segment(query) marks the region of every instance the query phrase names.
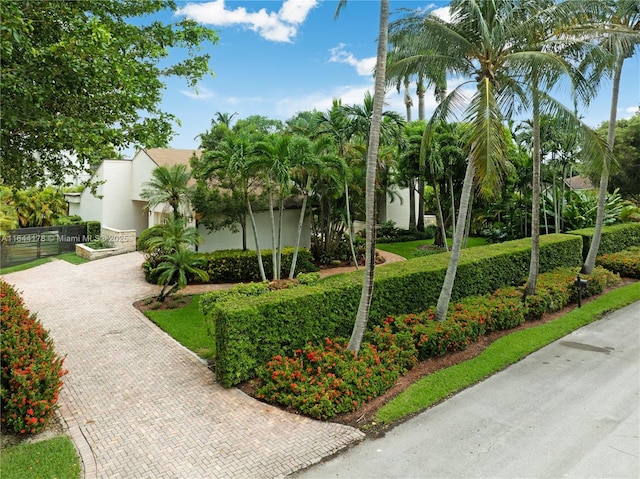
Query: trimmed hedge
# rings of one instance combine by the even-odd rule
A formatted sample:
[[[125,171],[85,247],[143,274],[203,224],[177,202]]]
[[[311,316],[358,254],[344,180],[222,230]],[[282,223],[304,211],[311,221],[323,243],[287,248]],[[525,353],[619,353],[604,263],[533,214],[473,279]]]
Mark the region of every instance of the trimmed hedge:
[[[606,254],[597,257],[596,264],[600,265],[609,270],[619,274],[624,277],[627,277],[640,279],[640,246],[635,246],[619,252]]]
[[[233,283],[261,281],[256,252],[252,250],[221,250],[201,254],[207,261],[206,267],[202,268],[209,274],[209,283]],[[317,271],[318,269],[312,262],[311,252],[305,248],[299,248],[296,266],[296,275],[300,273]],[[282,251],[281,278],[288,278],[294,251],[294,247],[286,247]],[[154,260],[143,262],[143,270],[146,281],[153,284],[157,284],[157,275],[154,269]],[[270,278],[272,274],[272,257],[271,250],[262,250],[262,258],[266,276]],[[200,283],[201,281],[192,276],[188,276],[188,283]]]
[[[63,361],[54,350],[53,343],[48,333],[34,315],[25,307],[22,299],[13,287],[0,279],[0,308],[1,312],[0,331],[0,353],[2,360],[0,391],[1,420],[2,426],[20,434],[35,434],[45,429],[51,422],[58,398],[58,394],[63,384],[61,378],[66,372],[62,367]]]
[[[631,246],[640,246],[640,223],[623,223],[609,226],[603,226],[598,251],[598,255],[613,253],[624,250]],[[595,228],[584,228],[586,229],[575,230],[568,233],[581,236],[583,238],[582,247],[582,251],[583,261],[587,256]]]
[[[384,393],[394,385],[399,377],[414,366],[418,361],[464,349],[490,331],[513,329],[525,322],[525,318],[539,319],[546,310],[533,311],[529,308],[540,303],[563,306],[577,300],[573,283],[579,268],[560,268],[540,276],[535,302],[522,302],[524,287],[512,287],[502,288],[490,294],[466,298],[450,307],[446,321],[436,323],[433,308],[422,313],[386,318],[383,325],[375,327],[365,335],[361,351],[357,356],[345,349],[347,341],[341,338],[327,339],[320,345],[309,344],[289,357],[278,355],[258,370],[257,397],[271,403],[293,408],[297,411],[315,418],[328,419],[340,413],[354,411],[362,404]],[[588,277],[589,286],[584,293],[585,297],[600,293],[608,286],[619,283],[620,277],[598,266]]]
[[[217,356],[216,361],[216,377],[224,386],[228,387],[255,376],[256,368],[278,354],[288,355],[310,342],[317,342],[326,337],[349,337],[360,299],[363,271],[326,278],[308,287],[278,291],[266,295],[224,303],[210,304],[206,294],[201,299],[201,306],[210,330],[215,331]],[[423,311],[436,304],[446,272],[450,254],[443,253],[392,264],[376,270],[375,288],[370,313],[369,328],[380,325],[387,316]],[[488,293],[505,286],[519,285],[527,275],[530,261],[530,238],[462,250],[452,296],[452,302],[467,296]],[[581,238],[574,235],[552,234],[540,238],[540,274],[559,267],[581,267]]]

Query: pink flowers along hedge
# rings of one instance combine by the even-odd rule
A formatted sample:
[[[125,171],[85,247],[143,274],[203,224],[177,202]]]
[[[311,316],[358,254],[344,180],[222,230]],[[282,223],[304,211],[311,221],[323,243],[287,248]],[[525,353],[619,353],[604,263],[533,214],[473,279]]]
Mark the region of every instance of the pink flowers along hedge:
[[[55,353],[52,340],[35,316],[25,307],[22,299],[12,286],[0,280],[0,308],[2,313],[0,325],[0,354],[2,362],[0,390],[1,420],[3,428],[8,428],[20,434],[36,434],[48,426],[55,410],[59,392],[62,386],[62,376],[67,373],[63,368],[63,360]]]
[[[382,327],[378,326],[368,332],[358,357],[346,349],[347,341],[343,339],[327,339],[323,345],[308,344],[304,349],[296,350],[292,356],[275,356],[258,374],[257,397],[267,402],[289,407],[316,419],[328,419],[340,413],[354,411],[364,403],[385,392],[418,361],[464,349],[481,336],[492,331],[512,329],[528,320],[539,319],[545,312],[558,310],[577,299],[577,293],[573,284],[577,271],[571,268],[562,268],[540,276],[536,295],[527,297],[523,302],[523,287],[501,288],[492,294],[466,298],[451,307],[446,322],[435,322],[433,308],[424,312],[386,319]],[[582,296],[587,297],[602,292],[607,286],[618,283],[620,277],[598,266],[588,278],[589,286]]]

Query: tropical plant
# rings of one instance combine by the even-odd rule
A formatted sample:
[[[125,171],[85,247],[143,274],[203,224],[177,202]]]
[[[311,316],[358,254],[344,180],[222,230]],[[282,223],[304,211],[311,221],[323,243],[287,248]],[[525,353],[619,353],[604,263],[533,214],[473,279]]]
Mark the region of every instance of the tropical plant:
[[[176,164],[169,167],[159,166],[153,170],[151,179],[143,184],[143,188],[140,195],[142,199],[148,201],[148,207],[150,210],[162,204],[166,204],[170,207],[174,218],[178,219],[184,216],[191,206],[194,189],[189,183],[191,179],[191,174],[188,170],[186,165]]]
[[[162,288],[157,298],[158,301],[163,302],[166,298],[187,285],[187,275],[198,277],[201,281],[207,281],[209,277],[206,271],[201,268],[206,265],[206,259],[194,252],[182,247],[180,247],[166,254],[161,257],[161,261],[156,268],[156,272],[158,275],[158,283]]]
[[[640,46],[640,3],[636,0],[618,0],[605,2],[607,9],[604,18],[595,18],[591,30],[596,32],[601,38],[601,46],[609,55],[603,58],[590,57],[586,59],[585,66],[593,70],[592,80],[598,82],[602,77],[605,70],[613,75],[611,105],[607,138],[607,145],[609,153],[613,152],[614,144],[620,81],[624,61],[633,55],[635,50]],[[604,217],[607,190],[611,166],[608,159],[603,163],[600,180],[598,200],[598,214],[593,238],[582,269],[583,273],[589,274],[594,268],[600,241]]]

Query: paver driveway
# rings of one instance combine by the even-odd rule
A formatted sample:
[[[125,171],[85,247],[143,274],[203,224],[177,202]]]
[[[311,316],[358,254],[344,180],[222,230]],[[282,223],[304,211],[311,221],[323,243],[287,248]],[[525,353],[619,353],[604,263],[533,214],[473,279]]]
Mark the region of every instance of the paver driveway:
[[[144,282],[140,268],[142,257],[138,252],[77,265],[57,260],[29,270],[4,275],[4,279],[21,290],[26,303],[51,333],[59,353],[66,356],[65,367],[69,370],[60,399],[61,411],[81,455],[86,477],[115,478],[264,478],[281,477],[308,465],[364,437],[360,431],[338,424],[320,422],[287,413],[254,400],[235,389],[225,389],[214,382],[212,373],[201,361],[150,322],[132,306],[132,302],[157,292],[157,287]]]

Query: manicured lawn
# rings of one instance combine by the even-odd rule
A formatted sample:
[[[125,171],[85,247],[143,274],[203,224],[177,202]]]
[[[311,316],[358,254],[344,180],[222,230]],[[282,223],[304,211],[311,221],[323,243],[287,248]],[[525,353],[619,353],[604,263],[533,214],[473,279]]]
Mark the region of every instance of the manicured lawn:
[[[374,422],[378,424],[389,424],[421,411],[476,383],[573,331],[598,319],[607,312],[619,309],[640,299],[640,283],[634,283],[603,296],[549,323],[512,333],[497,340],[488,347],[478,356],[465,362],[436,372],[416,382],[380,409],[375,416]]]
[[[214,357],[215,353],[215,343],[212,337],[208,334],[204,319],[199,307],[199,303],[200,295],[194,295],[186,306],[180,308],[164,310],[151,310],[144,312],[153,322],[184,346],[195,353],[200,357],[204,359],[208,359]]]
[[[81,264],[89,261],[71,252],[68,253],[64,253],[58,256],[42,258],[26,263],[9,267],[4,268],[0,268],[0,274],[9,274],[15,272],[26,270],[49,262],[54,259],[58,259],[66,261],[73,264]]]
[[[388,243],[381,243],[376,245],[376,248],[396,254],[408,259],[414,258],[422,255],[418,248],[420,246],[433,244],[434,240],[430,239],[431,240],[419,240],[406,242]],[[486,238],[470,237],[467,242],[467,247],[481,246],[487,244]],[[448,239],[447,241],[450,247],[452,244],[452,239]]]
[[[55,478],[62,479],[75,479],[80,477],[80,465],[73,442],[67,436],[62,436],[35,443],[10,446],[2,450],[0,458],[0,469],[2,479],[51,479]]]

